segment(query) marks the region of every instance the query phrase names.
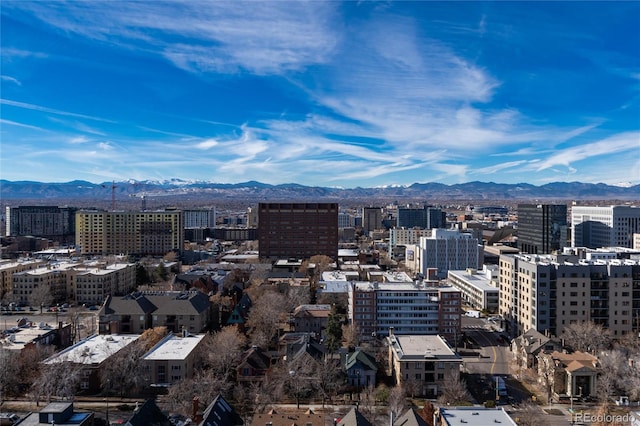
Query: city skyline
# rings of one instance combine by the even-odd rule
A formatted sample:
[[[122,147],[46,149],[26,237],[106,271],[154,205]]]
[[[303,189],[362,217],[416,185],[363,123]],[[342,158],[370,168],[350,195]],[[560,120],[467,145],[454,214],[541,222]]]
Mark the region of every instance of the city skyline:
[[[127,179],[160,180],[172,177],[226,183],[253,181],[353,188],[432,182],[452,184],[473,181],[543,184],[556,181],[618,184],[640,184],[640,30],[637,25],[640,3],[550,2],[418,2],[396,3],[368,2],[67,2],[5,1],[2,8],[1,142],[0,179],[60,182],[82,179],[92,182]]]

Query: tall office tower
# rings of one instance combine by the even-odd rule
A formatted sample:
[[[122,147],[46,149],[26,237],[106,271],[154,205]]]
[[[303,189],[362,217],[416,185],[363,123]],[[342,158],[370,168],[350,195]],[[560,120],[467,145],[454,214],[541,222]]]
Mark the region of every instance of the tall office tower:
[[[247,228],[257,228],[258,226],[258,209],[254,207],[250,207],[248,208],[247,209]]]
[[[416,227],[425,229],[442,228],[446,227],[446,213],[441,210],[442,209],[426,206],[422,208],[398,208],[397,227],[412,228]]]
[[[184,225],[185,229],[198,228],[215,228],[216,224],[216,215],[215,208],[202,208],[198,209],[183,209],[184,217]]]
[[[6,206],[6,236],[31,236],[42,237],[65,243],[73,243],[75,230],[75,215],[78,208],[68,207],[46,206],[24,206],[14,207]]]
[[[437,274],[440,279],[446,278],[448,270],[464,270],[468,268],[478,269],[481,265],[481,251],[478,240],[470,234],[464,233],[460,233],[456,230],[434,229],[430,237],[421,237],[417,250],[416,256],[420,259],[420,273],[426,274],[428,269],[437,268]]]
[[[259,203],[259,222],[258,233],[260,258],[276,259],[283,258],[309,258],[315,255],[326,255],[337,260],[338,248],[338,203]]]
[[[367,235],[376,230],[381,229],[383,217],[382,208],[378,207],[365,207],[363,210],[362,222],[362,226],[365,233]]]
[[[136,211],[130,212],[108,211],[78,211],[76,221],[76,245],[80,250],[81,254],[121,254],[144,255],[163,255],[172,251],[182,251],[184,243],[184,219],[183,212],[179,210],[166,210],[162,211]]]
[[[537,254],[548,254],[560,250],[567,245],[567,206],[563,204],[559,205],[553,204],[518,204],[518,247],[522,253]]]
[[[640,260],[605,259],[601,252],[599,258],[587,259],[580,259],[576,256],[560,255],[501,255],[499,263],[499,312],[505,318],[507,331],[513,336],[520,335],[532,328],[542,333],[548,332],[555,335],[561,335],[565,327],[571,324],[586,321],[593,321],[609,329],[614,337],[640,330]]]
[[[634,233],[640,233],[640,207],[630,206],[611,206],[603,207],[581,206],[573,206],[571,214],[571,246],[578,247],[598,248],[603,247],[632,247]]]

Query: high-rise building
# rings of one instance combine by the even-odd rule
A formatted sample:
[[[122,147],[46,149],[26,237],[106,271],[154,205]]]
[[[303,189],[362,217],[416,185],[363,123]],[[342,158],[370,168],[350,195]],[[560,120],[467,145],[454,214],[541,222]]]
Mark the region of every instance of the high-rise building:
[[[466,233],[461,233],[456,230],[437,229],[433,229],[431,237],[421,237],[419,244],[416,248],[417,252],[415,254],[419,267],[419,272],[426,275],[427,271],[436,267],[438,277],[442,279],[446,278],[448,270],[465,270],[468,268],[477,269],[481,267],[482,261],[481,248],[477,239],[470,234]]]
[[[598,248],[603,247],[625,247],[632,248],[634,233],[640,233],[640,207],[628,206],[608,206],[604,207],[582,206],[573,206],[571,213],[571,246],[578,247]]]
[[[567,245],[567,206],[563,204],[518,204],[518,247],[522,253],[537,254],[549,254],[560,250]]]
[[[411,228],[416,227],[425,229],[442,228],[446,227],[446,213],[441,210],[441,209],[429,206],[425,206],[422,208],[398,208],[397,221],[397,227],[402,227]]]
[[[78,209],[73,207],[41,206],[24,206],[14,207],[6,206],[6,236],[31,236],[42,237],[65,243],[73,243],[75,231],[75,214]]]
[[[354,227],[354,217],[353,215],[348,213],[340,212],[338,215],[338,227],[341,228],[350,228]]]
[[[261,258],[277,259],[282,258],[309,258],[315,255],[326,255],[337,260],[338,248],[338,203],[259,203],[259,225],[258,229],[259,247],[259,254]]]
[[[216,224],[216,215],[215,208],[202,208],[198,209],[183,209],[184,219],[184,225],[185,229],[202,228],[215,228]]]
[[[568,325],[586,321],[593,321],[609,329],[613,336],[619,336],[635,331],[639,331],[640,309],[640,260],[612,259],[615,255],[608,256],[599,252],[595,257],[582,259],[574,255],[501,255],[499,263],[499,310],[506,322],[505,326],[511,335],[517,336],[532,328],[542,333],[548,332],[559,336]]]
[[[366,207],[363,209],[362,220],[362,225],[364,233],[367,235],[376,230],[382,228],[382,224],[383,216],[382,208],[378,207]]]
[[[184,243],[184,221],[183,212],[179,210],[165,210],[163,211],[134,211],[130,212],[114,211],[78,211],[76,221],[76,246],[82,254],[121,254],[144,255],[163,255],[173,251],[182,251]]]

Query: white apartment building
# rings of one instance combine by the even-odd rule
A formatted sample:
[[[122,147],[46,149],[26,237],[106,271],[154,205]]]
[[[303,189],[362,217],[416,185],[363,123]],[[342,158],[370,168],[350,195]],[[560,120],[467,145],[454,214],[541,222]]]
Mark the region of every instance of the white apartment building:
[[[142,357],[142,361],[148,375],[151,384],[163,386],[193,377],[196,366],[197,358],[197,349],[202,344],[205,334],[193,335],[187,333],[180,335],[175,335],[170,333],[158,343]]]
[[[184,219],[184,225],[185,229],[198,228],[215,228],[216,224],[216,212],[215,208],[201,208],[197,209],[183,209]]]
[[[363,339],[375,335],[386,335],[393,326],[395,334],[401,335],[406,334],[441,334],[452,341],[459,336],[461,308],[460,291],[450,286],[440,285],[436,282],[400,283],[352,282],[348,295],[348,319],[359,328]]]
[[[640,331],[640,260],[611,259],[600,253],[595,260],[581,259],[577,256],[561,255],[504,255],[500,257],[498,278],[500,291],[499,312],[506,320],[506,326],[510,334],[514,336],[522,334],[532,328],[542,333],[548,332],[559,336],[568,325],[586,321],[593,321],[609,329],[614,337]]]
[[[497,286],[498,270],[498,265],[484,265],[482,272],[471,268],[462,271],[448,271],[448,281],[451,285],[460,290],[463,301],[470,305],[473,309],[486,310],[494,313],[498,312],[499,298],[499,290]]]
[[[633,233],[640,233],[640,207],[630,206],[573,206],[571,212],[571,246],[576,247],[587,247],[592,248],[617,246],[633,248]]]
[[[470,234],[466,233],[461,233],[456,230],[438,229],[433,229],[431,237],[421,237],[418,246],[415,246],[415,257],[414,264],[419,267],[419,272],[425,276],[428,270],[436,267],[438,277],[442,279],[446,278],[448,270],[465,270],[468,268],[479,269],[482,264],[482,249],[477,239]],[[408,252],[407,257],[408,265],[410,256]],[[411,248],[407,246],[407,251]]]

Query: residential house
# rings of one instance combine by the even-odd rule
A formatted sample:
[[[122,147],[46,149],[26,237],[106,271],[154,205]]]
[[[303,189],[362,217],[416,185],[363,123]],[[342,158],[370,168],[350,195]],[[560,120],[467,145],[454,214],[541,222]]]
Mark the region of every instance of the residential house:
[[[126,426],[171,426],[171,423],[169,419],[156,404],[155,400],[151,399],[147,399],[143,404],[138,406],[136,402],[136,408],[133,415],[123,424]]]
[[[354,407],[343,417],[335,422],[336,426],[373,426],[373,424],[359,411],[357,407]]]
[[[196,426],[208,426],[212,425],[225,426],[244,426],[245,422],[241,417],[225,399],[219,394],[206,408],[202,416],[197,418]],[[197,411],[196,401],[194,403],[194,411]]]
[[[393,426],[430,426],[430,424],[426,422],[423,418],[419,416],[417,412],[413,409],[409,408],[406,412],[397,418],[393,422]]]
[[[597,358],[590,354],[578,351],[569,353],[555,351],[551,353],[543,353],[538,356],[538,380],[541,382],[548,381],[552,393],[555,398],[560,400],[570,397],[580,397],[593,396],[596,392],[597,376],[600,371],[600,366]]]
[[[353,352],[347,353],[345,357],[345,361],[344,365],[348,384],[359,388],[364,387],[376,387],[376,379],[377,367],[375,357],[361,350],[356,350]]]
[[[39,412],[29,414],[18,422],[17,425],[24,426],[51,426],[49,425],[64,426],[70,425],[77,426],[92,426],[94,423],[94,414],[91,412],[78,412],[74,411],[73,403],[69,402],[51,402]]]
[[[252,301],[247,293],[244,293],[232,311],[230,316],[227,321],[227,325],[236,325],[239,330],[243,331],[244,327],[249,315],[249,311],[252,305]]]
[[[271,412],[263,414],[255,414],[252,419],[251,426],[290,426],[294,425],[307,426],[324,426],[325,422],[324,415],[315,413],[310,409],[303,413],[289,412],[280,414],[272,410]]]
[[[537,362],[537,356],[542,352],[553,352],[561,349],[561,342],[548,337],[532,328],[523,334],[513,339],[511,346],[513,357],[517,364],[522,368],[536,368]]]
[[[297,332],[307,332],[316,333],[316,336],[322,336],[327,324],[329,316],[331,312],[331,305],[326,304],[322,305],[300,305],[293,311],[292,320],[293,330]]]
[[[192,335],[185,331],[182,335],[175,335],[170,333],[159,342],[142,357],[143,366],[148,371],[150,382],[155,385],[169,385],[184,379],[192,378],[198,359],[198,348],[201,347],[205,335]]]
[[[258,346],[254,346],[244,353],[241,360],[236,368],[236,375],[238,383],[256,382],[263,381],[266,376],[269,372],[271,367],[271,357]]]

